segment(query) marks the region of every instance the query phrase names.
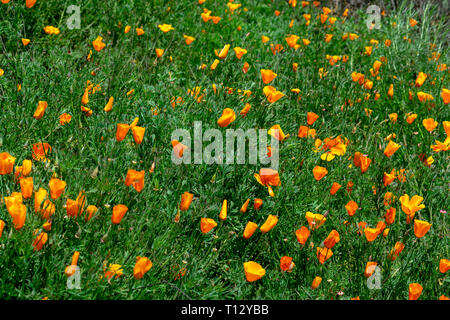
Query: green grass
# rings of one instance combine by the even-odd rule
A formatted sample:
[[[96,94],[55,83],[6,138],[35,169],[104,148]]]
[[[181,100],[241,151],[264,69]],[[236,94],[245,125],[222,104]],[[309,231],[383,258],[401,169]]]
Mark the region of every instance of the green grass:
[[[29,10],[21,0],[0,5],[0,67],[6,72],[0,78],[0,152],[7,152],[17,158],[15,166],[32,157],[32,144],[45,141],[52,146],[49,163],[34,161],[32,173],[35,189],[46,188],[53,173],[68,183],[64,195],[54,201],[56,208],[48,241],[40,251],[33,251],[33,230],[41,229],[44,222],[34,211],[34,199],[23,200],[28,212],[23,229],[16,231],[3,201],[0,207],[0,219],[6,223],[0,242],[0,297],[4,299],[243,299],[340,299],[358,296],[362,299],[408,299],[408,284],[416,282],[424,286],[420,299],[437,299],[442,295],[450,296],[448,275],[439,272],[439,259],[449,259],[449,226],[448,209],[448,152],[433,152],[429,146],[446,138],[442,123],[449,120],[449,109],[440,96],[443,87],[449,88],[449,71],[436,71],[437,64],[448,63],[445,17],[437,17],[431,5],[421,14],[405,2],[394,12],[388,8],[379,29],[367,30],[365,8],[351,8],[345,23],[341,11],[331,13],[338,18],[330,30],[316,19],[321,7],[290,7],[286,1],[241,1],[242,6],[231,16],[224,1],[207,0],[202,6],[195,1],[39,1]],[[171,132],[180,127],[193,132],[193,121],[202,121],[204,130],[218,127],[217,122],[224,108],[232,108],[238,116],[230,128],[269,128],[278,123],[289,138],[280,144],[280,184],[273,198],[253,177],[261,165],[174,165],[171,160]],[[312,127],[317,130],[316,139],[341,135],[350,141],[345,155],[325,163],[313,149],[315,139],[297,138],[298,127],[306,124],[306,112],[316,112],[320,117]],[[387,237],[380,236],[371,243],[357,233],[357,222],[364,221],[373,228],[384,216],[383,195],[390,190],[396,197],[397,216]],[[416,213],[416,218],[433,223],[426,236],[417,240],[397,198],[404,194],[423,196],[426,208]],[[99,207],[99,212],[90,222],[66,217],[65,199],[73,199],[84,189],[88,203]],[[297,242],[294,231],[307,224],[305,212],[328,213],[325,225],[312,233],[304,248]],[[146,130],[142,145],[135,144],[130,131],[123,142],[115,141],[116,123],[131,123],[135,116]],[[271,84],[286,96],[270,105],[263,94],[260,69],[270,69],[279,75]],[[80,251],[81,290],[67,290],[65,271],[75,250]],[[351,81],[351,72],[361,72],[371,79],[369,68],[382,57],[387,58],[371,91]],[[342,238],[333,249],[334,255],[322,265],[317,259],[316,248],[334,228]],[[258,230],[248,241],[241,237],[248,220],[262,225],[270,213],[279,217],[278,225],[265,235]],[[376,261],[382,270],[382,289],[368,290],[364,271],[367,261]],[[139,193],[123,184],[129,168],[146,171],[144,190]],[[266,268],[266,276],[252,283],[246,281],[242,263],[252,260]],[[87,117],[79,110],[87,80],[101,85],[101,91],[88,97],[93,116]],[[73,3],[81,6],[81,29],[68,30],[66,8]],[[140,281],[132,277],[136,256],[147,256],[154,264]],[[368,155],[373,161],[364,175],[347,160],[357,151]],[[103,262],[121,264],[124,276],[109,281],[102,279]],[[0,176],[1,199],[20,189],[12,174]],[[383,187],[383,173],[393,170],[407,169],[407,180]],[[196,195],[189,210],[174,222],[181,195],[186,190]],[[394,132],[401,147],[391,158],[384,157],[385,137]],[[118,226],[111,223],[112,206],[123,203],[130,209]],[[213,51],[231,43],[230,53],[214,70],[208,69],[216,57]],[[293,33],[312,42],[295,50],[288,47],[284,38]],[[200,233],[200,218],[211,217],[219,223],[209,234]],[[405,243],[405,249],[393,263],[386,257],[397,241]],[[296,266],[290,274],[280,270],[280,257],[291,256]],[[43,119],[37,120],[32,117],[39,99],[49,103]],[[203,102],[197,103],[186,91],[197,86],[206,89]],[[217,24],[200,20],[204,7],[223,19]],[[326,167],[330,173],[320,181],[313,179],[312,170],[317,164]],[[349,61],[331,66],[325,55],[348,55]],[[431,134],[424,129],[422,119],[433,118],[440,124]],[[348,216],[344,206],[351,199],[361,207],[353,217]],[[434,95],[433,102],[421,103],[415,94],[420,90]],[[225,222],[218,219],[223,199],[228,199],[228,217]],[[372,38],[380,41],[370,57],[362,54]],[[415,89],[414,82],[419,71],[429,74],[423,86]],[[100,35],[107,47],[97,53],[91,44]],[[60,35],[46,35],[42,29],[48,24],[60,28]],[[421,153],[434,157],[434,163],[428,168],[418,158]],[[239,61],[231,48],[246,48],[249,52]],[[62,127],[59,123],[59,116],[66,111],[73,120]],[[273,56],[268,44],[282,44],[285,50]],[[328,193],[334,180],[343,186],[334,197]],[[342,41],[342,34],[350,32],[360,35],[356,41]],[[111,113],[102,111],[111,95],[116,99]],[[156,26],[165,22],[176,29],[164,34]],[[243,102],[236,89],[252,90],[251,96]],[[246,214],[238,212],[247,197],[253,200]],[[252,209],[254,197],[264,199],[261,211]],[[247,101],[252,106],[245,119],[238,114]],[[419,115],[410,126],[404,119],[408,111]],[[315,275],[324,278],[317,290],[310,289]],[[171,97],[183,97],[184,103],[171,108]],[[180,266],[188,270],[181,279],[173,280]],[[183,34],[197,38],[189,47],[185,44]],[[391,100],[386,94],[391,82],[396,92]],[[389,113],[398,112],[397,124],[389,122]],[[349,180],[355,182],[351,195],[344,188]],[[165,48],[164,56],[157,59],[154,48]],[[429,59],[434,50],[442,55],[437,62]],[[305,26],[304,13],[311,13],[311,25]],[[330,43],[324,43],[325,33],[335,34]],[[411,16],[420,23],[412,29],[408,21]],[[251,65],[247,74],[241,71],[245,60]],[[145,34],[137,37],[135,27],[143,27]],[[29,38],[32,42],[24,48],[20,38]],[[321,79],[318,68],[325,68],[328,74]],[[363,101],[344,107],[346,100]],[[267,44],[261,42],[262,34],[271,38]],[[292,72],[292,62],[298,62],[298,72]],[[290,91],[299,87],[302,99]],[[385,38],[393,41],[389,48],[384,45]],[[123,31],[126,24],[132,27],[127,35]],[[226,93],[228,86],[236,90],[233,94]],[[408,91],[413,91],[413,101],[408,100]],[[218,92],[214,94],[211,84],[217,84]],[[374,110],[369,118],[363,109]],[[136,90],[132,96],[125,95],[131,89]],[[93,51],[91,62],[85,58]],[[381,97],[374,101],[375,90]],[[148,172],[155,161],[154,173]]]

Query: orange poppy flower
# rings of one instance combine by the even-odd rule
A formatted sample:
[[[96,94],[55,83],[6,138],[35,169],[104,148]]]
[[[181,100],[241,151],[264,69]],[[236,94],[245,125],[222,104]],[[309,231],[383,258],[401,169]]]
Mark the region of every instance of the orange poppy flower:
[[[261,265],[253,261],[248,261],[243,264],[244,266],[244,270],[247,281],[252,282],[258,280],[264,276],[266,271],[265,270]]]
[[[14,165],[16,158],[6,152],[2,152],[4,153],[0,153],[0,175],[11,174],[14,168]]]
[[[392,207],[388,209],[387,210],[385,216],[384,215],[386,223],[389,225],[393,224],[395,220],[396,210],[396,208]]]
[[[450,103],[450,90],[445,88],[442,88],[441,92],[441,96],[443,100],[444,104],[446,104]]]
[[[319,260],[320,264],[322,264],[332,256],[333,254],[332,250],[324,247],[322,249],[321,247],[317,247],[317,256]]]
[[[349,201],[345,206],[345,207],[347,211],[350,216],[353,216],[358,208],[358,204],[356,202],[352,200],[353,201]]]
[[[121,141],[125,138],[130,128],[131,127],[127,124],[125,124],[119,123],[118,125],[117,123],[116,137],[116,141],[120,142]]]
[[[300,229],[296,230],[295,234],[297,239],[300,244],[304,245],[309,237],[310,233],[310,232],[308,228],[304,226],[303,225]]]
[[[164,53],[164,49],[159,48],[155,48],[155,51],[158,58],[162,57],[162,56]]]
[[[391,140],[389,140],[389,142],[384,151],[384,155],[388,157],[391,157],[401,146],[401,145],[396,143]]]
[[[25,3],[27,8],[31,8],[35,5],[36,1],[37,0],[26,0]]]
[[[227,126],[234,121],[235,121],[236,117],[236,115],[233,109],[229,108],[225,108],[221,116],[218,120],[217,122],[220,127],[222,127],[222,128]]]
[[[104,106],[104,111],[106,112],[110,112],[112,109],[113,104],[114,100],[115,99],[111,96],[108,101],[105,107]]]
[[[42,118],[48,105],[49,104],[45,101],[40,101],[39,100],[38,105],[33,115],[34,118],[38,120]]]
[[[1,238],[3,230],[4,230],[5,223],[4,221],[0,219],[0,238]]]
[[[291,261],[293,260],[292,257],[284,256],[280,259],[280,267],[282,271],[292,272],[292,270],[295,266],[295,264]]]
[[[228,200],[224,199],[222,205],[219,216],[219,219],[223,221],[226,220],[227,216],[227,201]]]
[[[295,35],[290,35],[290,36],[285,38],[286,42],[287,42],[289,47],[292,48],[294,48],[296,46],[298,39],[299,41],[299,36]]]
[[[66,186],[67,186],[66,182],[62,180],[54,178],[52,178],[49,183],[50,191],[52,199],[58,199],[64,191]]]
[[[181,211],[187,211],[189,208],[193,199],[193,194],[188,192],[184,192],[181,197],[181,201],[180,206],[179,205]]]
[[[239,47],[235,47],[234,50],[236,56],[239,60],[241,59],[243,55],[247,54],[247,50]]]
[[[405,246],[404,244],[400,242],[396,242],[395,246],[394,247],[390,252],[388,256],[389,259],[393,261],[395,261],[398,256],[403,250]]]
[[[272,71],[273,70],[267,69],[261,69],[260,72],[261,72],[262,80],[264,84],[268,84],[272,81],[277,77],[277,74]]]
[[[259,226],[255,223],[250,221],[249,220],[244,230],[243,235],[244,239],[249,239],[254,233],[258,227]]]
[[[424,119],[422,122],[423,125],[428,132],[432,132],[437,126],[438,124],[437,120],[436,122],[433,118],[426,118],[428,119]]]
[[[98,36],[92,43],[95,50],[99,52],[100,51],[107,45],[101,41],[104,39],[100,36]]]
[[[367,261],[366,267],[364,272],[364,276],[367,278],[369,278],[375,271],[376,265],[377,267],[377,262],[373,262],[369,261],[368,263]]]
[[[420,203],[423,201],[423,197],[416,195],[415,195],[410,199],[409,195],[405,194],[399,198],[401,205],[402,211],[407,215],[413,217],[416,212],[426,207],[425,206],[425,205]]]
[[[318,181],[322,179],[328,172],[329,171],[325,168],[320,166],[315,166],[313,169],[313,174],[316,181]]]
[[[417,96],[420,102],[425,102],[429,100],[434,100],[434,97],[430,94],[423,92],[419,92],[418,91]]]
[[[409,23],[411,27],[415,27],[413,26],[417,25],[418,22],[414,19],[413,18],[409,18]]]
[[[143,257],[137,256],[136,261],[136,263],[133,270],[133,274],[135,279],[141,279],[145,274],[147,272],[152,268],[152,263],[147,257]]]
[[[284,95],[282,92],[278,91],[272,86],[266,86],[263,88],[263,92],[267,99],[270,103],[273,103],[277,101],[283,97]]]
[[[305,216],[307,220],[311,230],[315,230],[317,229],[325,223],[326,219],[322,214],[315,214],[311,212],[307,211]]]
[[[241,214],[242,213],[245,213],[247,210],[250,200],[251,199],[247,199],[245,203],[244,203],[240,209]]]
[[[47,242],[48,238],[48,234],[46,232],[42,232],[36,237],[33,243],[34,251],[38,251],[42,249],[43,245]]]
[[[25,178],[21,178],[20,181],[21,193],[24,199],[27,199],[32,197],[33,191],[33,179],[32,177],[29,177]]]
[[[213,219],[207,218],[201,218],[200,228],[202,233],[205,234],[209,232],[214,228],[218,225],[217,224]]]
[[[109,264],[109,267],[107,271],[105,271],[104,277],[111,281],[112,277],[118,278],[123,275],[123,270],[121,265],[117,264]]]
[[[308,112],[307,115],[307,123],[310,127],[319,117],[316,113],[312,112]]]
[[[162,32],[166,33],[172,30],[174,30],[173,26],[172,26],[169,24],[161,24],[163,25],[158,25],[158,27]]]
[[[145,32],[142,28],[137,28],[135,29],[138,36],[140,36],[146,33]]]
[[[133,126],[132,129],[133,138],[136,144],[141,144],[143,140],[146,128],[138,126]]]
[[[366,227],[365,229],[364,227],[364,233],[366,237],[366,239],[370,242],[374,241],[380,233],[380,230],[377,228],[370,228]]]
[[[120,205],[115,205],[113,208],[113,213],[111,219],[112,223],[115,224],[119,224],[124,216],[128,210],[128,207],[122,204],[118,204]]]
[[[333,248],[335,244],[339,242],[340,241],[340,237],[338,232],[336,230],[332,230],[324,241],[324,246],[329,249]]]
[[[58,28],[51,26],[46,26],[45,28],[44,26],[44,31],[46,34],[53,35],[57,35],[61,32],[60,31]]]
[[[215,59],[213,63],[210,67],[211,70],[215,70],[220,61],[217,59]]]
[[[72,116],[70,114],[64,113],[60,115],[59,120],[59,121],[61,125],[66,125],[64,124],[70,123],[70,122],[72,118]]]
[[[173,152],[176,157],[181,158],[183,157],[183,154],[186,149],[188,149],[189,148],[185,145],[176,140],[172,140],[172,142]]]
[[[276,225],[278,221],[278,217],[269,214],[269,215],[265,222],[260,228],[260,229],[263,234],[266,233],[272,229]]]
[[[244,64],[242,70],[244,73],[247,73],[250,66],[247,62],[244,62]]]
[[[335,195],[337,191],[341,188],[341,185],[339,183],[335,182],[334,181],[330,190],[330,194],[333,195]]]
[[[441,259],[439,265],[439,269],[441,273],[446,273],[450,268],[450,260],[446,259]],[[1,236],[1,231],[0,232],[0,238]],[[1,229],[1,225],[0,228]]]
[[[427,231],[428,232],[432,225],[429,223],[428,222],[416,219],[414,221],[414,233],[417,238],[421,238],[426,235]]]
[[[254,208],[255,210],[259,210],[261,207],[263,203],[263,200],[258,198],[257,197],[254,201]]]
[[[416,283],[412,283],[410,284],[409,285],[409,300],[417,300],[420,296],[422,292],[423,288],[420,284]]]
[[[318,276],[316,276],[313,281],[311,287],[312,289],[316,289],[320,284],[322,282],[322,278]]]
[[[26,209],[27,209],[25,205],[21,203],[21,199],[20,202],[16,202],[8,206],[7,207],[9,213],[13,221],[14,228],[19,231],[24,225],[26,218]]]
[[[93,205],[89,205],[86,209],[85,221],[88,221],[95,215],[98,210],[98,208],[97,207]]]
[[[77,251],[75,251],[72,257],[71,265],[67,266],[65,269],[65,274],[68,278],[69,277],[75,274],[76,270],[76,268],[78,261],[80,253]]]
[[[279,141],[282,141],[288,137],[290,135],[285,135],[280,126],[278,124],[273,126],[268,130],[268,134],[270,135]]]
[[[137,171],[133,169],[129,169],[125,180],[125,184],[127,187],[131,185],[132,185],[134,189],[138,192],[141,192],[144,186],[145,170],[139,171]]]
[[[415,81],[415,86],[417,87],[421,87],[426,79],[427,79],[427,75],[425,73],[421,72],[420,71]]]
[[[231,44],[226,44],[222,49],[220,52],[217,49],[215,52],[218,58],[219,57],[221,59],[225,59],[229,51],[230,45]]]

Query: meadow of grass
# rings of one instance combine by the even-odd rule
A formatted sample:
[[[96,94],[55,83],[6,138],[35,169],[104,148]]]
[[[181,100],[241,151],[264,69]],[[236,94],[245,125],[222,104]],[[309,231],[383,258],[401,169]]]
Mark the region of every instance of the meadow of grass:
[[[332,11],[322,24],[321,15],[336,2],[321,1],[303,6],[301,1],[257,1],[170,1],[119,0],[115,1],[39,0],[29,9],[22,0],[1,1],[0,6],[0,152],[15,157],[14,170],[8,170],[7,160],[0,159],[1,174],[0,236],[0,297],[4,299],[234,299],[409,299],[409,285],[416,282],[424,288],[419,299],[435,299],[450,295],[448,272],[449,247],[448,154],[449,142],[448,73],[448,17],[436,15],[437,8],[429,4],[420,12],[406,1],[393,10],[387,0],[380,19],[380,28],[368,29],[366,7]],[[273,186],[274,197],[254,177],[263,165],[173,164],[171,134],[177,127],[193,131],[193,121],[202,121],[203,129],[267,129],[278,124],[288,137],[280,143],[279,186]],[[24,160],[32,160],[33,194],[7,208],[12,192],[25,193],[19,182],[27,177],[20,170]],[[77,217],[68,216],[67,199],[75,199],[84,190],[86,204],[99,208],[88,222],[84,212]],[[306,218],[307,211],[325,215],[327,220],[301,245],[295,232],[303,226],[312,230]],[[135,117],[145,130],[143,141],[137,145],[130,130],[123,141],[116,141],[117,124],[131,124]],[[79,251],[80,289],[68,289],[65,271],[75,251]],[[261,226],[269,215],[278,216],[278,224],[265,234],[258,229],[248,240],[241,236],[249,220]],[[35,195],[39,188],[45,189],[56,209],[49,219],[42,218],[42,207],[35,210]],[[333,229],[341,239],[332,248],[333,255],[321,264],[316,252]],[[369,289],[364,272],[369,261],[376,262],[381,272],[381,288]],[[421,195],[425,207],[408,218],[399,197]],[[243,263],[254,260],[265,269],[265,275],[252,283],[246,280]],[[129,169],[145,172],[145,185],[140,192],[124,183]],[[133,273],[137,257],[147,257],[153,265],[140,280]],[[330,162],[321,155],[330,150],[323,140],[341,137],[340,150]],[[63,195],[51,199],[49,181],[54,177],[67,182]],[[315,137],[298,137],[299,126],[307,126],[308,111],[319,116],[309,127],[315,130]],[[73,14],[66,11],[70,5],[80,6],[80,28],[69,28],[66,21]],[[225,108],[233,109],[237,117],[229,126],[221,128],[217,122]],[[48,143],[52,149],[41,161],[33,158],[33,144]],[[121,203],[129,209],[119,224],[112,223],[112,208]],[[285,95],[271,104],[262,90],[271,85]],[[17,227],[10,213],[26,206],[26,217],[23,227]],[[414,229],[414,219],[431,223],[429,231],[420,239]],[[206,234],[200,231],[201,218],[213,218],[218,225]],[[195,195],[188,210],[180,211],[180,198],[185,191]],[[380,231],[375,240],[369,242],[359,222]],[[260,69],[270,69],[278,75],[271,83],[263,84]],[[280,258],[290,256],[295,265],[290,272],[280,269]],[[108,279],[104,274],[113,263],[121,266],[122,274]],[[383,153],[390,139],[401,146],[390,158]],[[405,245],[395,260],[387,257],[398,241]],[[395,222],[387,224],[384,217],[389,208],[396,208]],[[319,165],[329,173],[317,181],[312,170]],[[42,117],[35,114],[39,100],[49,103]],[[224,199],[229,212],[225,221],[218,218]],[[45,232],[49,238],[39,249],[35,237]],[[99,35],[106,46],[97,52],[92,44]],[[297,47],[290,48],[285,37],[298,35]],[[230,50],[223,60],[215,55],[228,43]],[[365,75],[363,84],[351,80],[354,71]],[[351,216],[345,208],[353,200],[359,209]],[[201,14],[209,11],[221,21],[203,20]],[[384,175],[394,169],[395,181],[385,184]],[[60,29],[59,34],[47,34],[43,29],[49,25]],[[415,86],[420,71],[428,75],[421,86]],[[241,59],[236,58],[235,46],[248,50]],[[334,181],[342,186],[334,196],[329,193]],[[434,100],[419,101],[420,92],[429,93]],[[434,129],[422,123],[429,117],[438,123]],[[60,116],[66,112],[72,121],[60,125]],[[115,98],[110,112],[103,111],[110,97]],[[316,289],[310,287],[315,277],[324,279]],[[157,26],[168,23],[175,29],[164,32]],[[257,197],[264,202],[258,211],[252,205]],[[251,199],[247,212],[239,212],[246,199]],[[245,117],[240,114],[247,102],[251,107]],[[406,121],[410,113],[418,116],[411,124]],[[375,61],[382,62],[377,74],[373,69]],[[183,35],[196,38],[189,46]],[[199,87],[197,98],[187,91]],[[215,59],[221,60],[214,70],[210,68]],[[164,49],[163,55],[157,58],[156,49]],[[88,86],[88,101],[81,101]],[[245,61],[249,64],[248,72],[242,72]],[[284,48],[278,52],[273,51],[278,43]],[[309,26],[303,14],[311,14]],[[354,32],[356,39],[342,38]],[[439,140],[442,148],[430,148]],[[139,36],[135,28],[142,28],[145,33]],[[231,13],[234,3],[242,4]],[[393,195],[390,201],[384,197],[389,192]],[[326,34],[334,36],[326,43]],[[21,39],[30,39],[26,47]]]

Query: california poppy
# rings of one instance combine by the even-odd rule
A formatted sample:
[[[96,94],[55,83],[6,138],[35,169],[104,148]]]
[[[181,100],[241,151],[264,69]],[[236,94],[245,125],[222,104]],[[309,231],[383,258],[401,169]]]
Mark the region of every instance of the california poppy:
[[[320,214],[315,214],[311,212],[307,211],[305,216],[307,220],[311,230],[315,230],[317,229],[325,223],[326,219],[324,215]]]
[[[122,204],[118,204],[120,205],[115,205],[113,208],[113,213],[111,219],[113,224],[119,224],[124,216],[128,210],[128,207]]]
[[[162,56],[164,53],[164,49],[159,48],[155,48],[155,51],[158,58],[162,57]]]
[[[106,46],[106,44],[102,42],[103,38],[104,37],[98,36],[92,43],[95,50],[99,52],[100,51]]]
[[[144,186],[145,170],[137,171],[133,169],[129,169],[125,180],[125,185],[128,186],[132,185],[134,189],[138,192],[141,192]]]
[[[333,254],[332,250],[325,247],[317,247],[317,256],[319,260],[320,264],[322,264],[332,256]]]
[[[5,223],[4,221],[0,219],[0,238],[1,238],[3,230],[4,230]]]
[[[217,224],[213,219],[207,218],[201,218],[201,221],[200,226],[201,232],[205,234],[209,232],[214,228],[218,225]]]
[[[315,166],[313,169],[313,174],[316,181],[318,181],[320,180],[327,175],[328,171],[326,168],[319,166]]]
[[[330,194],[333,195],[335,195],[337,191],[341,188],[341,185],[339,183],[335,182],[334,181],[330,190]]]
[[[188,192],[184,192],[181,197],[181,199],[180,206],[179,206],[181,211],[186,211],[188,210],[190,206],[194,195],[193,194]]]
[[[218,120],[217,122],[219,126],[223,128],[224,127],[228,126],[231,123],[236,119],[236,115],[233,109],[229,108],[225,108],[221,116]]]
[[[391,140],[389,140],[389,142],[384,151],[384,155],[388,157],[390,157],[402,146],[396,143]]]
[[[422,292],[423,288],[419,283],[413,283],[409,284],[409,300],[417,300],[420,296]]]
[[[368,278],[374,273],[377,266],[377,262],[368,261],[365,268],[364,275],[367,279]]]
[[[243,55],[247,54],[247,50],[239,47],[235,47],[234,50],[236,56],[239,60],[241,59]]]
[[[263,203],[263,200],[258,198],[257,197],[254,201],[254,208],[255,210],[259,210],[261,207]]]
[[[75,251],[72,257],[71,264],[65,268],[65,273],[67,277],[69,277],[75,274],[78,261],[80,253],[81,252]]]
[[[173,26],[172,26],[169,24],[161,24],[163,25],[158,25],[158,27],[162,32],[166,33],[172,30],[174,30]]]
[[[284,271],[291,272],[292,270],[295,266],[294,262],[293,261],[292,262],[293,258],[288,256],[283,256],[280,260],[280,267],[282,271]]]
[[[318,276],[316,276],[313,280],[311,287],[312,289],[316,289],[320,284],[322,282],[322,278]]]
[[[266,233],[272,229],[276,225],[278,221],[278,217],[270,214],[269,215],[265,222],[260,228],[260,229],[263,234]]]
[[[14,165],[16,158],[6,152],[2,152],[4,153],[0,153],[0,175],[3,175],[12,173],[14,166]]]
[[[428,222],[416,219],[414,221],[414,233],[417,238],[421,238],[426,235],[432,225],[429,223]]]
[[[394,207],[390,207],[392,208],[387,209],[385,216],[384,215],[386,223],[389,225],[393,224],[395,220],[396,210]]]
[[[400,242],[396,242],[395,246],[390,252],[388,256],[389,259],[393,261],[395,261],[398,256],[403,250],[405,246],[404,244]]]
[[[25,178],[22,177],[19,182],[20,182],[21,192],[24,199],[27,199],[32,197],[33,191],[33,177],[29,177]]]
[[[303,225],[300,229],[296,230],[295,234],[297,239],[300,244],[304,245],[309,237],[310,233],[310,232],[308,228],[304,226]]]
[[[223,221],[226,220],[227,216],[227,201],[228,200],[224,199],[222,205],[219,216],[219,219]]]
[[[432,132],[437,126],[438,124],[437,120],[436,122],[433,118],[426,118],[428,119],[424,119],[422,122],[423,125],[428,132]]]
[[[273,103],[277,101],[283,97],[285,95],[281,92],[276,90],[274,87],[270,86],[266,86],[263,88],[263,92],[267,99],[270,103]]]
[[[38,120],[42,118],[48,105],[49,104],[45,101],[39,101],[36,109],[34,114],[33,115],[34,118]]]
[[[440,259],[439,266],[439,271],[442,273],[446,273],[450,268],[450,260],[446,259]],[[1,221],[0,223],[0,231],[1,229]],[[0,238],[1,236],[1,230],[0,232]]]
[[[243,264],[244,266],[244,270],[247,281],[252,282],[257,280],[261,278],[265,275],[265,269],[259,264],[253,261],[248,261]]]
[[[262,78],[264,84],[268,84],[269,83],[278,76],[277,75],[277,74],[272,71],[273,70],[267,69],[262,69],[260,70]]]
[[[332,230],[324,241],[324,246],[329,249],[333,248],[335,244],[339,242],[340,241],[340,237],[338,232],[336,230]]]
[[[65,181],[56,178],[52,178],[49,183],[51,197],[54,199],[58,199],[64,191],[66,186],[67,185]]]
[[[249,220],[244,230],[243,235],[244,239],[249,239],[254,233],[258,227],[259,226],[255,223],[250,221]]]
[[[133,270],[133,274],[135,279],[141,279],[145,274],[147,272],[152,268],[152,263],[147,257],[143,257],[137,256],[136,261],[136,263]]]
[[[47,242],[48,238],[48,234],[45,232],[41,232],[35,239],[33,243],[34,250],[37,251],[41,250],[44,244]]]

